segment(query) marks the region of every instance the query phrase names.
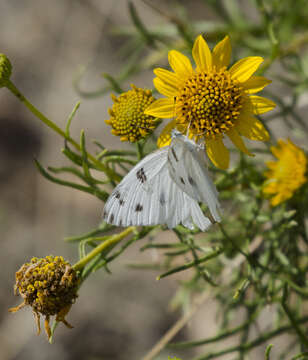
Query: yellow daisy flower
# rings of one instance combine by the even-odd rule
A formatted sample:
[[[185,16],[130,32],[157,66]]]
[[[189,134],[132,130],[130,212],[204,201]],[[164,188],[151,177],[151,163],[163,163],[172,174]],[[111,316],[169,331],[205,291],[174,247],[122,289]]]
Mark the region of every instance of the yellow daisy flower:
[[[247,154],[252,155],[246,147],[240,135],[244,136],[252,140],[269,141],[269,134],[259,120],[252,115],[261,114],[273,109],[275,105],[272,101],[259,96],[251,95],[263,89],[270,81],[263,76],[252,76],[263,61],[263,57],[247,57],[240,60],[227,70],[231,55],[231,46],[229,37],[227,36],[217,44],[212,53],[203,37],[199,35],[195,41],[192,52],[196,67],[194,70],[189,59],[178,51],[172,49],[167,56],[173,72],[160,68],[154,70],[155,75],[154,84],[157,90],[166,97],[153,102],[146,110],[146,114],[161,118],[174,118],[164,129],[158,141],[158,147],[167,146],[170,142],[170,132],[175,126],[184,133],[189,129],[189,135],[197,140],[204,137],[207,154],[216,167],[226,169],[229,165],[229,152],[222,141],[226,134],[238,149]]]
[[[131,85],[132,89],[116,97],[113,93],[111,96],[114,103],[112,107],[109,111],[110,118],[104,122],[112,127],[111,133],[114,135],[119,136],[121,141],[135,142],[148,136],[156,127],[159,123],[159,119],[153,117],[144,113],[144,111],[149,105],[155,101],[151,91],[147,89],[141,89],[132,84]]]
[[[263,193],[272,197],[270,201],[272,206],[275,206],[283,202],[292,197],[295,191],[308,181],[305,175],[307,168],[307,158],[303,150],[298,147],[290,140],[286,142],[280,139],[277,146],[272,146],[271,151],[278,161],[270,161],[266,163],[269,169],[264,175],[269,179],[265,182],[263,189]]]

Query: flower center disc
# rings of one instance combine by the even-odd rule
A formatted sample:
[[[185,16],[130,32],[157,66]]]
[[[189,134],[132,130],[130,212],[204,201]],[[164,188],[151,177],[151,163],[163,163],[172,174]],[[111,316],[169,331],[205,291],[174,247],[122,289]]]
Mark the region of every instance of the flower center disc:
[[[114,104],[109,113],[111,116],[110,120],[105,121],[113,127],[112,133],[115,135],[121,136],[121,140],[134,142],[139,140],[148,134],[157,126],[157,122],[154,117],[144,114],[144,110],[152,103],[155,101],[150,90],[143,90],[132,85],[132,90],[127,91],[126,93],[123,93],[117,98],[113,96]]]
[[[191,133],[197,136],[201,135],[214,139],[216,135],[220,135],[232,128],[239,115],[243,100],[243,88],[235,81],[231,79],[230,73],[224,68],[216,72],[214,69],[211,73],[200,72],[195,74],[186,81],[179,94],[176,100],[176,111],[179,123],[189,127]]]

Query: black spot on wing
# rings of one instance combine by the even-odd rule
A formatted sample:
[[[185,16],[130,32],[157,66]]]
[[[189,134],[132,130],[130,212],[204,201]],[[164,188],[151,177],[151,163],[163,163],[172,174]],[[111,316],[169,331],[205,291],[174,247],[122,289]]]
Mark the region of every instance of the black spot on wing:
[[[107,213],[104,209],[103,215],[103,219],[106,219],[107,217]]]
[[[120,199],[121,195],[119,191],[116,191],[114,194],[115,198]]]
[[[119,224],[119,226],[122,226],[122,219],[120,219]]]
[[[125,201],[122,199],[119,200],[119,205],[122,206],[125,204]]]
[[[110,223],[113,223],[114,219],[114,214],[111,214],[110,217]]]
[[[197,185],[196,184],[192,177],[190,175],[188,178],[189,183],[193,186]]]
[[[164,192],[163,191],[160,195],[159,201],[162,206],[165,205],[166,201]]]
[[[180,177],[180,180],[183,185],[185,185],[185,181],[184,181],[183,177]]]
[[[146,176],[143,168],[142,168],[138,170],[136,174],[137,179],[142,183],[146,182],[147,178]]]
[[[179,161],[174,149],[171,147],[171,151],[173,156],[177,162]]]
[[[136,206],[135,211],[137,212],[141,212],[143,210],[143,206],[142,205],[138,203]]]

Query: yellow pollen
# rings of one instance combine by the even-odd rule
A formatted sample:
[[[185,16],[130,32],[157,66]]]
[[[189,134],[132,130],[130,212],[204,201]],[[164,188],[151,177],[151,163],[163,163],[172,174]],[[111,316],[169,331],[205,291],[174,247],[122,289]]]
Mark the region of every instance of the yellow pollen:
[[[135,142],[147,136],[158,124],[158,120],[152,116],[144,114],[144,110],[152,103],[155,101],[150,90],[145,90],[132,85],[131,86],[133,89],[121,94],[118,98],[113,95],[112,98],[114,102],[112,109],[109,109],[110,119],[104,121],[112,127],[111,133],[114,135],[119,136],[122,141],[126,141]]]
[[[202,135],[208,138],[213,138],[231,129],[234,125],[239,116],[243,101],[243,90],[237,81],[231,79],[230,73],[224,67],[218,71],[214,70],[210,73],[200,72],[193,75],[185,82],[184,86],[180,89],[178,97],[176,99],[176,113],[179,124],[185,124],[195,136]]]

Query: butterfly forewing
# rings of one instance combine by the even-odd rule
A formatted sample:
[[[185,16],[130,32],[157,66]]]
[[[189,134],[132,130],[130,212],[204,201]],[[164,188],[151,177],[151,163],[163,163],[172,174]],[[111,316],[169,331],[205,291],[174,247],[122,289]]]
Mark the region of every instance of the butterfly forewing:
[[[221,219],[218,210],[220,208],[218,200],[218,193],[214,184],[211,179],[207,169],[204,152],[199,149],[197,145],[186,137],[177,132],[172,141],[168,151],[168,166],[170,174],[173,180],[184,192],[197,201],[207,204],[215,221],[219,222]]]
[[[119,185],[115,188],[105,204],[103,217],[109,223],[120,226],[140,225],[144,218],[146,223],[149,216],[147,209],[157,195],[154,194],[151,183],[160,172],[162,168],[166,165],[166,148],[152,153],[138,163],[124,178]],[[151,220],[155,222],[155,216],[158,217],[158,213],[151,215]],[[151,225],[147,223],[146,225]]]

